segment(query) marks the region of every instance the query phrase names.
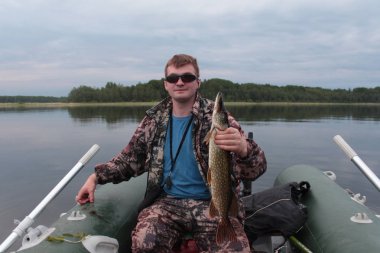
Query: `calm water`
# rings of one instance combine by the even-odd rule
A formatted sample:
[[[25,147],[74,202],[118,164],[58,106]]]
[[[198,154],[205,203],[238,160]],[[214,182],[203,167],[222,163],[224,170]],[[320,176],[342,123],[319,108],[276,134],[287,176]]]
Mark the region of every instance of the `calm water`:
[[[75,164],[88,149],[95,143],[100,145],[101,149],[90,162],[48,207],[40,216],[34,225],[42,224],[48,225],[56,219],[60,213],[67,211],[75,204],[74,196],[86,178],[93,170],[94,165],[108,160],[126,145],[147,108],[141,107],[91,107],[87,108],[53,109],[0,109],[0,159],[1,163],[0,192],[0,243],[12,232],[14,219],[22,220]],[[228,107],[240,122],[246,132],[253,131],[255,140],[265,151],[268,162],[268,171],[253,184],[253,189],[258,192],[271,186],[276,176],[282,169],[297,164],[308,164],[324,170],[333,170],[337,175],[339,184],[354,191],[366,195],[368,199],[367,204],[380,213],[379,193],[347,158],[331,139],[337,134],[341,134],[376,174],[380,176],[380,162],[379,158],[380,144],[380,106],[255,106],[247,107]]]

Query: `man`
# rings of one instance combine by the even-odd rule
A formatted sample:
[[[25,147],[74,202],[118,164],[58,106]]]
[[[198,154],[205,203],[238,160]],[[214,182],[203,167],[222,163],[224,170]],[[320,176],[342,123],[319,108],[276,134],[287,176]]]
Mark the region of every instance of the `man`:
[[[108,163],[97,165],[94,174],[90,175],[85,183],[78,193],[76,200],[81,204],[94,201],[94,192],[97,184],[102,184],[110,182],[118,183],[148,172],[148,180],[145,198],[139,214],[137,224],[132,234],[132,252],[171,252],[172,248],[185,232],[191,232],[200,252],[250,252],[249,244],[241,222],[244,215],[244,210],[240,204],[239,218],[230,217],[234,228],[237,240],[232,242],[226,242],[220,245],[216,244],[215,240],[218,217],[210,218],[208,211],[211,196],[207,182],[208,158],[208,147],[204,140],[207,133],[210,129],[213,106],[213,101],[202,98],[198,92],[201,82],[199,78],[199,69],[196,59],[189,55],[179,54],[172,57],[166,65],[164,87],[170,96],[149,110],[137,129],[128,145]],[[264,153],[254,141],[246,139],[240,126],[233,117],[229,116],[230,127],[223,131],[219,131],[215,138],[215,142],[220,148],[233,153],[233,162],[236,179],[255,179],[266,171],[266,162]]]

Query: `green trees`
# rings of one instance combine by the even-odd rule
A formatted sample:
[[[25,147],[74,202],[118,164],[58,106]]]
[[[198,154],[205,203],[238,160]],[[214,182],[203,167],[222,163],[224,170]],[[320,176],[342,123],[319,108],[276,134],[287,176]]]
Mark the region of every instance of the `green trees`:
[[[264,84],[246,83],[242,84],[234,83],[228,80],[213,78],[215,79],[203,80],[200,89],[200,93],[207,98],[214,99],[218,91],[222,92],[226,101],[253,102],[316,102],[339,103],[380,103],[380,87],[370,88],[359,87],[352,90],[338,89],[329,89],[318,87],[309,87],[293,85],[279,86]],[[103,88],[93,88],[86,86],[81,86],[78,88],[73,88],[68,97],[68,101],[73,102],[112,102],[129,101],[133,102],[137,101],[146,102],[158,101],[164,99],[167,95],[163,85],[163,80],[152,80],[147,83],[142,83],[132,86],[125,86],[109,82]]]
[[[97,90],[91,87],[82,85],[83,86],[81,86],[77,88],[73,88],[70,92],[68,97],[68,101],[71,102],[98,102]]]
[[[166,92],[163,86],[162,80],[152,80],[145,84],[141,83],[133,86],[125,86],[111,82],[108,82],[105,87],[99,88],[95,88],[87,86],[82,85],[77,88],[73,88],[70,92],[68,96],[68,101],[71,102],[137,102],[148,102],[157,101],[164,98],[166,96]]]
[[[60,97],[44,96],[0,96],[0,103],[33,103],[37,102],[42,103],[49,103],[66,102],[68,98],[64,97]]]
[[[267,84],[244,83],[240,84],[227,80],[216,78],[203,80],[200,89],[200,93],[207,98],[213,99],[220,90],[224,95],[225,101],[250,102],[310,102],[333,103],[380,103],[380,87],[370,88],[360,87],[352,89],[329,89],[318,87],[309,87],[294,85],[279,86]],[[100,88],[81,85],[72,89],[69,93],[67,98],[63,97],[59,98],[55,97],[29,96],[0,96],[0,102],[15,102],[19,103],[30,102],[125,102],[150,102],[159,101],[165,98],[167,94],[164,87],[162,78],[161,80],[151,80],[146,83],[140,83],[130,86],[126,86],[112,82],[107,82],[105,86]]]

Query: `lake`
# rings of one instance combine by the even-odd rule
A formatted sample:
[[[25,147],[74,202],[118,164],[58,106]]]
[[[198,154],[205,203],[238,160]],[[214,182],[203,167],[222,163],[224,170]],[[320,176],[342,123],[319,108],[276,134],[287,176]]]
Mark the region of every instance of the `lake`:
[[[41,224],[48,225],[58,218],[60,214],[69,210],[75,203],[75,195],[89,174],[93,172],[94,165],[109,160],[126,145],[142,117],[147,107],[118,106],[114,107],[109,106],[93,107],[51,108],[0,108],[0,159],[1,163],[0,194],[0,242],[4,241],[14,228],[13,219],[22,220],[43,198],[77,162],[95,142],[101,149],[86,166],[50,204],[35,222],[34,226]],[[264,149],[268,162],[268,171],[253,183],[253,191],[259,191],[271,187],[275,178],[282,169],[297,164],[308,164],[324,170],[333,170],[336,174],[338,183],[343,187],[367,196],[367,205],[380,212],[379,192],[368,181],[332,140],[336,134],[340,134],[376,174],[380,176],[380,161],[379,157],[380,145],[380,105],[257,105],[247,106],[226,106],[238,120],[246,133],[253,132],[255,141]]]

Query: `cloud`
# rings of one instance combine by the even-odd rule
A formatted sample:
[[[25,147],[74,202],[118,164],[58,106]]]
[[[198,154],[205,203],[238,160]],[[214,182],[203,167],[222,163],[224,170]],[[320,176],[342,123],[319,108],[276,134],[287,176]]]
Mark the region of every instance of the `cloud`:
[[[287,0],[279,2],[274,0],[242,1],[218,0],[203,1],[199,0],[183,3],[173,0],[151,1],[124,1],[120,0],[100,1],[12,0],[3,0],[0,4],[0,81],[1,93],[5,92],[10,95],[21,94],[66,96],[70,89],[81,84],[101,86],[108,81],[130,84],[161,78],[166,61],[172,54],[184,52],[198,57],[202,78],[220,77],[237,82],[269,83],[278,85],[295,84],[333,88],[339,87],[346,88],[361,86],[379,86],[380,75],[376,68],[380,59],[379,46],[380,42],[379,11],[380,5],[377,1],[321,0],[305,1]]]

